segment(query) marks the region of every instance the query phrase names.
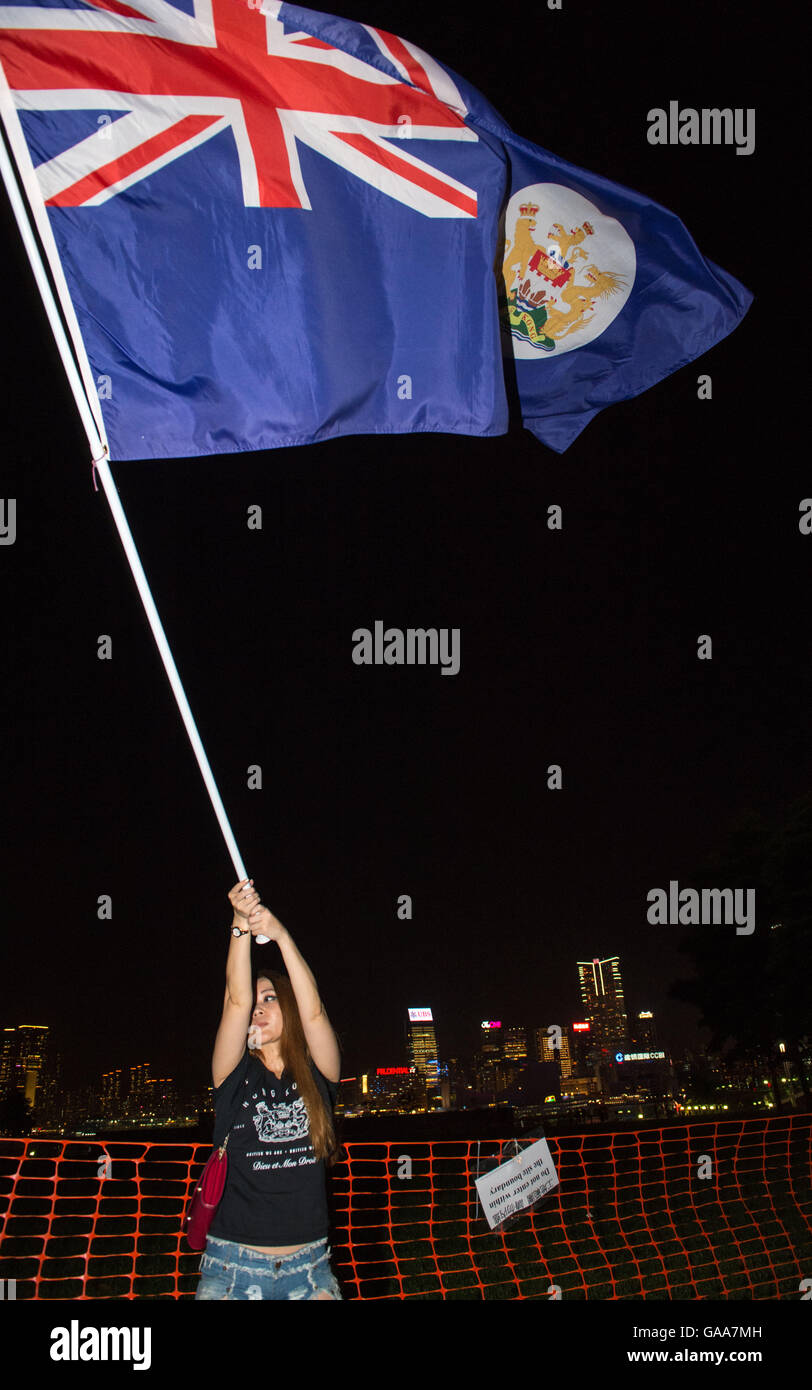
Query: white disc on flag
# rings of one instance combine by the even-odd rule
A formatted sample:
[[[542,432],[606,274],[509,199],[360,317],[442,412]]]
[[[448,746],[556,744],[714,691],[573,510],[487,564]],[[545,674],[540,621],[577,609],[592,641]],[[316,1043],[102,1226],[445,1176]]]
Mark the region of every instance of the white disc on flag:
[[[529,186],[512,195],[505,215],[505,256],[503,272],[508,299],[504,329],[510,333],[514,355],[521,360],[545,360],[579,348],[601,335],[625,305],[635,280],[636,262],[634,243],[619,221],[600,213],[591,202],[571,188],[552,183]]]

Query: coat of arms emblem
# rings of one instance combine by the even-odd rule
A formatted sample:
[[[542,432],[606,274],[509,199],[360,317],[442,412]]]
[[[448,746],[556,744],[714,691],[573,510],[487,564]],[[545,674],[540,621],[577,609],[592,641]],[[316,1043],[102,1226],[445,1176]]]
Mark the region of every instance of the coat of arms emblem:
[[[633,242],[619,222],[606,216],[574,190],[550,183],[523,189],[511,198],[506,214],[504,259],[502,269],[506,293],[502,314],[503,329],[511,334],[515,356],[524,359],[565,352],[589,342],[605,330],[625,304],[633,284],[637,264]]]

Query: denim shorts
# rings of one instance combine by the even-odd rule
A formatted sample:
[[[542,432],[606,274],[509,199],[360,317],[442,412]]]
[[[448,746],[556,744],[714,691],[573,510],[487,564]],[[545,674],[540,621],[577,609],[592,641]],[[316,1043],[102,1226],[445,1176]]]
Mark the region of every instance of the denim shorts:
[[[312,1242],[287,1255],[270,1255],[209,1234],[200,1267],[200,1277],[194,1300],[310,1300],[325,1292],[334,1300],[343,1301],[339,1286],[329,1263],[330,1251],[326,1238]]]

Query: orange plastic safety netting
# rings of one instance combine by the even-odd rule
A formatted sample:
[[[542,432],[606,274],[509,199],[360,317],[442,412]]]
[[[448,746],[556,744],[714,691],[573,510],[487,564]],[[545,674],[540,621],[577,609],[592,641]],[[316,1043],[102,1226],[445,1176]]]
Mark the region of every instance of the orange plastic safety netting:
[[[502,1152],[498,1141],[347,1143],[331,1177],[333,1263],[345,1299],[773,1299],[798,1296],[800,1280],[812,1270],[812,1114],[789,1115],[553,1137],[547,1140],[561,1183],[535,1210],[523,1213],[506,1230],[490,1231],[479,1204],[473,1178],[493,1166]],[[193,1298],[201,1255],[189,1251],[180,1229],[186,1202],[210,1148],[203,1145],[0,1138],[0,1275],[6,1295],[22,1299]]]

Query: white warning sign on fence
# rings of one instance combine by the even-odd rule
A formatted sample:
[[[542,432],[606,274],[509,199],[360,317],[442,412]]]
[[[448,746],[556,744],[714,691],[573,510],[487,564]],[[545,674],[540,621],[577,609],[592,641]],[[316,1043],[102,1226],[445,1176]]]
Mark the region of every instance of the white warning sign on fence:
[[[547,1142],[543,1137],[513,1158],[474,1180],[483,1210],[490,1227],[494,1228],[509,1216],[530,1206],[555,1187],[559,1181]]]

